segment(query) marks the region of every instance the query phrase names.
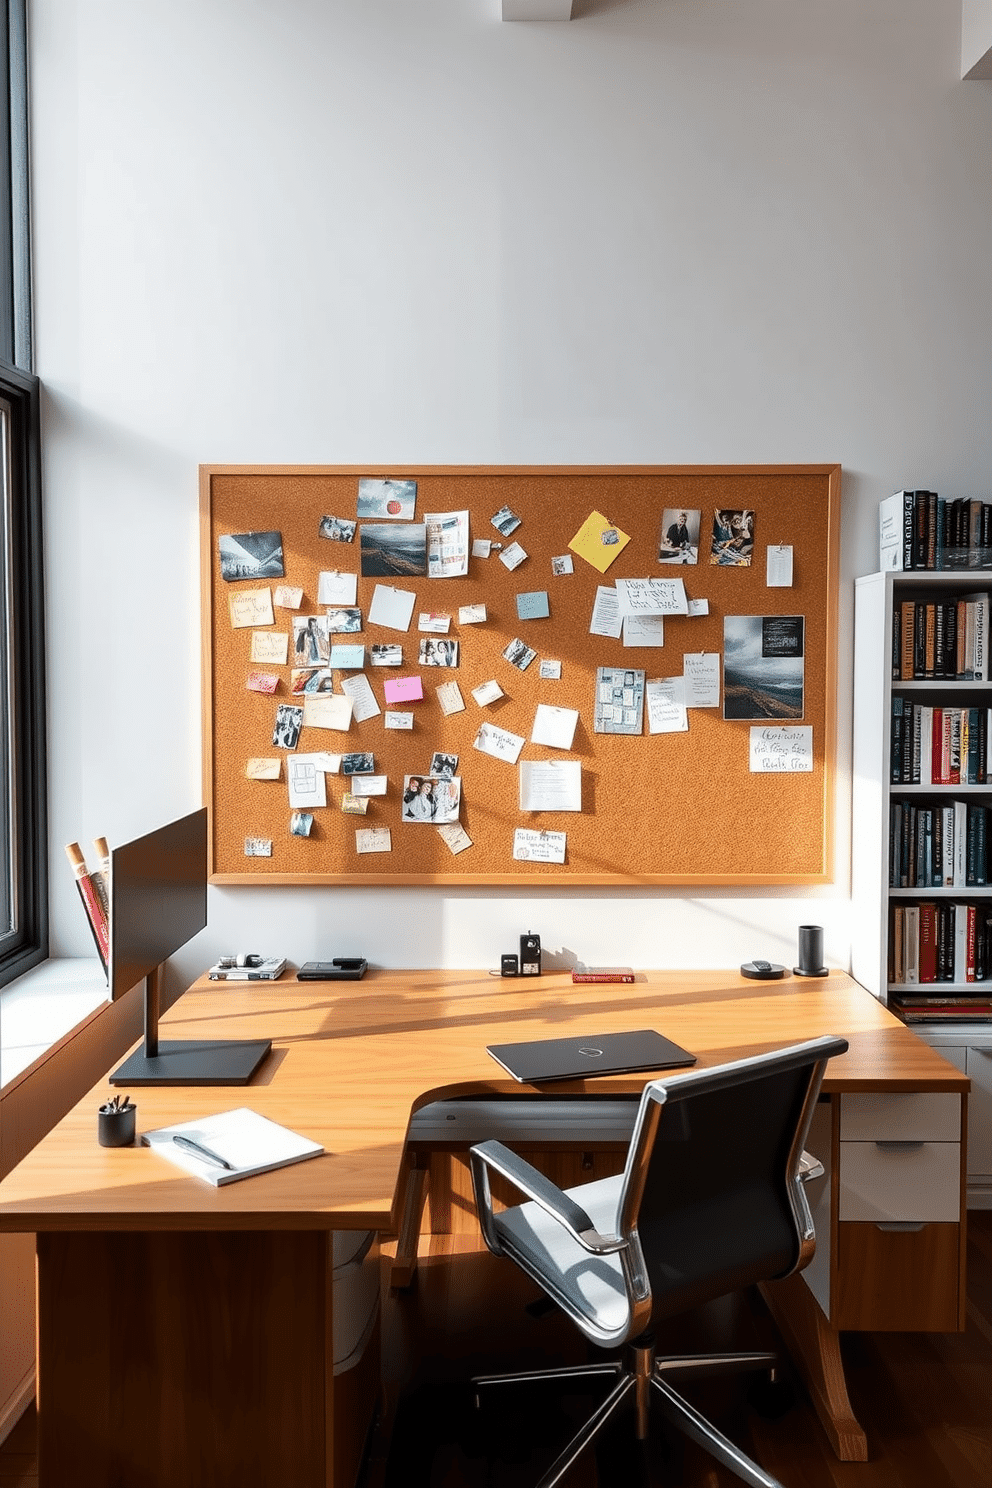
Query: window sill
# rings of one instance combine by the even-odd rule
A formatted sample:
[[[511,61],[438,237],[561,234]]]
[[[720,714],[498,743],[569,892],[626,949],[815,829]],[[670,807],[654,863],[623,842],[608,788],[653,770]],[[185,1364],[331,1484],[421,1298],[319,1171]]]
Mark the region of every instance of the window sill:
[[[0,991],[0,1087],[6,1085],[108,999],[107,980],[97,958],[52,958],[32,969]]]

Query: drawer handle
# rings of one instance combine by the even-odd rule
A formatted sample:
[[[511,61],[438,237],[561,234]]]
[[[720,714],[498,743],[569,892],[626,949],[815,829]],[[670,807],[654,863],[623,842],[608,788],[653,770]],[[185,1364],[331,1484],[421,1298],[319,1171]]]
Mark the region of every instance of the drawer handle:
[[[874,1145],[881,1150],[886,1151],[897,1151],[919,1149],[925,1147],[925,1142],[921,1140],[877,1140]]]
[[[876,1223],[876,1228],[883,1232],[890,1233],[916,1233],[922,1231],[925,1227],[924,1222],[894,1221]]]

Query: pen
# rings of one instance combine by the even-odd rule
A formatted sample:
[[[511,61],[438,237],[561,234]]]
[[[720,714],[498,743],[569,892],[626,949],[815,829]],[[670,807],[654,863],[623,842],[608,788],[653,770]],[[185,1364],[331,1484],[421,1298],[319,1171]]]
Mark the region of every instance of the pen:
[[[206,1147],[191,1139],[178,1134],[173,1136],[173,1142],[183,1150],[187,1150],[200,1157],[230,1171],[234,1170],[233,1165],[216,1153]]]

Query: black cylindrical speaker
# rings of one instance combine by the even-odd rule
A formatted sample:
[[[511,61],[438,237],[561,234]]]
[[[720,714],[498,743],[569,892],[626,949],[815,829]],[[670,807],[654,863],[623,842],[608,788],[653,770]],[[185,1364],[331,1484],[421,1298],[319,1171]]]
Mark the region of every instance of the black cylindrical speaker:
[[[828,975],[828,969],[823,964],[823,927],[816,925],[799,926],[798,937],[798,952],[799,964],[793,969],[796,975],[811,977],[819,977]]]

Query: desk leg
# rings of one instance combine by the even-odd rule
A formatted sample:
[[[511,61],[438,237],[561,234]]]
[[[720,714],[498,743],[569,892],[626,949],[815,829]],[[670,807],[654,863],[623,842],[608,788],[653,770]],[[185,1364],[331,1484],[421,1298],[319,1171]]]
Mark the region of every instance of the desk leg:
[[[427,1196],[430,1172],[428,1167],[415,1166],[410,1168],[407,1174],[395,1259],[390,1270],[390,1287],[401,1291],[410,1286],[417,1267],[419,1239],[422,1219]]]
[[[37,1236],[39,1303],[39,1481],[43,1488],[107,1488],[132,1483],[148,1488],[219,1488],[223,1485],[293,1484],[295,1488],[331,1488],[333,1481],[332,1237],[327,1232],[211,1232],[48,1233]]]
[[[853,1412],[848,1396],[837,1331],[833,1329],[800,1275],[796,1274],[781,1281],[763,1284],[760,1289],[793,1358],[808,1388],[814,1407],[836,1455],[841,1461],[867,1461],[867,1439]]]

